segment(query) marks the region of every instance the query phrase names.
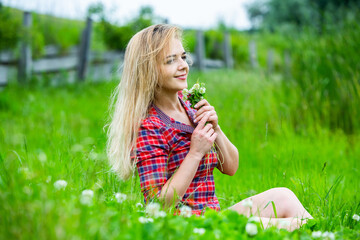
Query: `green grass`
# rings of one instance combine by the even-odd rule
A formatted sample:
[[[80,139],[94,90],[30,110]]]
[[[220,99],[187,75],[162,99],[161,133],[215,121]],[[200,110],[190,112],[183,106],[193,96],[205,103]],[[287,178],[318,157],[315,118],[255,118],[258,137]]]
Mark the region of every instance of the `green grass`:
[[[248,219],[233,212],[223,211],[219,214],[210,211],[203,217],[185,218],[169,214],[164,218],[155,219],[152,223],[141,224],[138,219],[146,214],[135,204],[143,201],[137,177],[123,183],[110,171],[105,152],[106,133],[104,127],[108,120],[108,107],[110,94],[117,82],[79,84],[59,87],[24,87],[12,85],[0,92],[0,239],[66,239],[101,238],[140,239],[208,239],[217,237],[227,239],[246,239],[245,225]],[[273,228],[265,231],[261,230],[254,238],[263,239],[311,239],[311,231],[317,230],[334,232],[337,239],[355,239],[360,237],[360,223],[352,219],[353,213],[360,214],[359,175],[360,135],[346,135],[340,131],[330,131],[312,120],[300,123],[293,118],[300,97],[296,90],[290,90],[280,77],[267,78],[261,73],[233,71],[212,71],[205,73],[192,73],[189,86],[198,79],[206,83],[208,100],[216,107],[222,129],[237,147],[240,154],[240,168],[234,177],[226,176],[215,171],[216,191],[222,210],[247,197],[274,187],[289,187],[316,219],[297,231],[291,233]],[[82,205],[80,201],[81,192],[88,188],[95,192],[92,206]],[[66,180],[68,184],[65,190],[56,191],[53,184],[60,179]],[[116,203],[114,196],[115,191],[125,193],[128,198],[122,203]],[[205,235],[193,234],[194,228],[206,228]]]

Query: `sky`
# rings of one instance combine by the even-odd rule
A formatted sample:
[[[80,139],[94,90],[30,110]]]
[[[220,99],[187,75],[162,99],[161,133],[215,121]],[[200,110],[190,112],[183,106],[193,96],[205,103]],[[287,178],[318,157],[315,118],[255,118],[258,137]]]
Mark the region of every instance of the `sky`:
[[[188,27],[201,29],[205,29],[217,26],[220,19],[225,22],[227,26],[235,27],[241,30],[250,28],[250,23],[246,14],[245,5],[255,0],[183,0],[179,1],[165,0],[83,0],[0,0],[5,6],[9,6],[25,10],[54,15],[67,18],[80,19],[85,19],[87,9],[90,4],[100,2],[104,4],[106,13],[114,23],[123,24],[137,15],[141,6],[152,6],[154,11],[155,15],[168,19],[169,23],[178,25],[182,27]]]

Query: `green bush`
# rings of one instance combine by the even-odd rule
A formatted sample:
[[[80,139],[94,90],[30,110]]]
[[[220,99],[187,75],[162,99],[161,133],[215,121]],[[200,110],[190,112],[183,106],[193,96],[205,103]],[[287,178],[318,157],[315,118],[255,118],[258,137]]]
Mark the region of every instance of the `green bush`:
[[[134,33],[130,26],[124,26],[118,27],[120,26],[111,25],[110,23],[103,21],[101,24],[102,34],[102,38],[107,48],[117,50],[125,50],[127,44],[133,35]]]
[[[209,30],[204,33],[205,45],[205,47],[206,57],[212,59],[223,59],[224,57],[224,35],[223,31],[215,30]]]
[[[6,7],[0,7],[0,50],[11,49],[16,48],[20,38],[20,33],[18,30],[21,26],[21,20],[17,13]]]
[[[33,13],[33,34],[37,35],[41,35],[43,39],[43,43],[33,43],[38,45],[43,44],[37,47],[40,49],[47,45],[55,45],[59,47],[62,53],[66,52],[70,47],[80,44],[81,35],[82,31],[85,26],[85,22],[54,17],[48,15],[44,15]]]
[[[249,60],[249,56],[248,43],[249,42],[248,37],[246,37],[244,33],[238,32],[233,31],[231,34],[231,45],[233,53],[234,62],[234,66],[237,67],[243,66],[248,64]]]
[[[360,49],[360,27],[355,19],[346,22],[344,26],[333,31],[330,31],[320,36],[312,34],[304,34],[300,40],[295,45],[293,49],[293,62],[292,72],[295,80],[298,85],[303,97],[302,107],[298,107],[300,111],[297,117],[303,116],[305,111],[310,111],[322,124],[326,125],[332,129],[340,128],[348,133],[352,133],[360,127],[358,119],[360,118],[360,110],[359,106],[360,98],[360,59],[359,55]]]

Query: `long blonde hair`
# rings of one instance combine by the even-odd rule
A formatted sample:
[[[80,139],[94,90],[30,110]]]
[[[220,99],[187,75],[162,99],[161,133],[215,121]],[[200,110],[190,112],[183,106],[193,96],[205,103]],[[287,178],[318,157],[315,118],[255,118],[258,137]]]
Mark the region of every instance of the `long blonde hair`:
[[[125,180],[129,178],[135,167],[135,161],[131,160],[132,152],[136,150],[136,142],[139,128],[142,120],[146,118],[150,104],[154,101],[156,91],[162,86],[159,80],[159,60],[164,49],[168,47],[171,39],[176,38],[181,39],[181,30],[175,26],[164,24],[160,24],[151,26],[142,30],[133,36],[129,42],[125,52],[123,70],[120,82],[113,94],[110,109],[112,113],[112,118],[108,128],[107,153],[110,163],[112,169],[121,179]]]

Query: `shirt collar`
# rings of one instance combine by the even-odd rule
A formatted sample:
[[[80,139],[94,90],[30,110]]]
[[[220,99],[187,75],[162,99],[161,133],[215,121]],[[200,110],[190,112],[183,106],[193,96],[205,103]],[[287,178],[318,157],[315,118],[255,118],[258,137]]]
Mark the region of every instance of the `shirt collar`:
[[[155,109],[157,114],[161,121],[162,121],[167,125],[165,126],[170,127],[178,129],[178,130],[186,132],[191,133],[194,131],[194,127],[191,126],[180,122],[175,120],[171,118],[163,112],[154,104],[152,104],[152,107]],[[190,108],[181,98],[179,95],[179,99],[181,103],[185,109],[189,118],[193,123],[196,127],[196,124],[192,121],[194,121],[195,110]]]

